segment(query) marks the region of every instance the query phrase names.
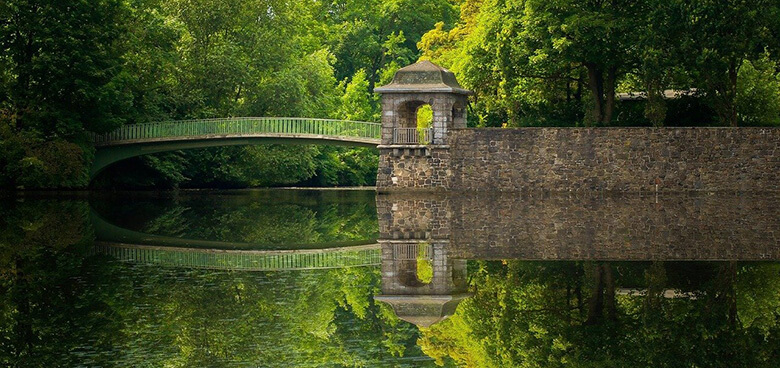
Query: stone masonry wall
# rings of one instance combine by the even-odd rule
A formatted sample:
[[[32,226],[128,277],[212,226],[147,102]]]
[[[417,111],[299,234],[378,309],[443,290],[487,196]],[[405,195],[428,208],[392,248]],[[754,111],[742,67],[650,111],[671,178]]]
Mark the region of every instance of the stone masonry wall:
[[[450,199],[443,195],[429,195],[412,197],[392,195],[379,195],[376,200],[379,223],[379,240],[415,239],[419,240],[448,239],[450,234],[450,224],[451,218]]]
[[[377,181],[377,188],[379,192],[398,190],[446,190],[450,188],[452,175],[450,167],[450,152],[448,148],[435,146],[418,148],[403,148],[403,146],[396,146],[392,148],[380,148],[380,154]]]
[[[772,128],[520,128],[514,129],[479,128],[453,130],[450,135],[451,173],[450,190],[501,191],[606,191],[629,192],[668,191],[780,191],[780,129]]]

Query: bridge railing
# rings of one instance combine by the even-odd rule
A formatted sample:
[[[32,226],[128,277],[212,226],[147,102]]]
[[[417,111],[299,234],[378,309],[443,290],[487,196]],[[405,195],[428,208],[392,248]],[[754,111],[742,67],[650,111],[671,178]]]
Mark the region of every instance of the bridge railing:
[[[279,134],[379,139],[381,127],[378,123],[331,119],[293,118],[242,117],[238,118],[227,118],[178,121],[125,125],[114,131],[103,134],[95,134],[93,138],[95,145],[105,145],[128,141],[209,136],[234,136],[258,134]]]
[[[320,269],[374,266],[381,264],[381,253],[378,246],[361,246],[333,249],[298,251],[222,251],[203,249],[194,249],[118,244],[98,242],[93,250],[98,253],[110,255],[120,260],[171,267],[181,267],[232,270],[265,271]]]
[[[432,142],[433,132],[433,128],[395,128],[393,132],[393,143],[398,144],[429,144]]]

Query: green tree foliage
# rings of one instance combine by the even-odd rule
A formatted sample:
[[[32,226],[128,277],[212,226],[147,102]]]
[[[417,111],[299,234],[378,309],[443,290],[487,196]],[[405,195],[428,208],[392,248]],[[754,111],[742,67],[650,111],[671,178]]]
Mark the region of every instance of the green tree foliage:
[[[433,0],[420,4],[409,1],[392,1],[324,3],[314,1],[108,0],[95,3],[78,2],[10,0],[0,4],[0,108],[3,128],[0,142],[3,152],[0,183],[5,187],[77,187],[87,185],[85,173],[92,156],[88,133],[109,131],[123,124],[206,117],[259,116],[346,117],[374,122],[378,115],[378,104],[371,90],[379,77],[417,59],[416,40],[439,19],[450,19],[456,10],[447,0]],[[366,172],[376,165],[375,151],[324,147],[243,147],[162,154],[126,161],[107,173],[101,181],[123,186],[239,186],[288,185],[303,182],[326,185],[367,185],[375,180]]]
[[[776,40],[780,27],[777,2],[759,0],[743,2],[679,1],[642,0],[633,2],[504,0],[465,0],[460,7],[460,19],[452,29],[438,23],[418,44],[424,56],[452,69],[466,86],[478,92],[472,115],[476,117],[476,124],[493,126],[564,125],[661,125],[667,123],[666,116],[683,117],[685,124],[706,125],[736,125],[740,116],[755,116],[751,104],[739,99],[740,93],[756,83],[750,71],[739,75],[742,64],[759,62],[767,52],[775,61],[779,50]],[[701,104],[664,102],[663,91],[669,89],[694,90],[717,116],[717,122],[700,113],[696,121],[686,121],[685,117],[694,117]],[[644,114],[623,114],[632,121],[619,120],[622,105],[616,101],[615,91],[645,93]],[[777,117],[773,112],[742,123],[754,125],[773,124]],[[767,73],[761,83],[767,94],[778,85]],[[764,105],[765,96],[751,101]]]
[[[744,61],[739,70],[735,104],[737,110],[739,125],[780,125],[780,72],[778,72],[777,63],[767,57],[751,61]]]
[[[0,43],[5,57],[11,60],[9,94],[0,100],[16,114],[14,128],[32,130],[44,137],[73,137],[86,130],[103,132],[115,128],[123,122],[132,97],[123,90],[122,56],[125,50],[121,41],[122,33],[126,32],[124,18],[129,14],[126,4],[120,0],[103,0],[95,2],[79,2],[9,0],[0,5]]]
[[[350,82],[343,86],[344,92],[341,98],[341,103],[337,115],[340,118],[348,120],[363,121],[379,121],[379,111],[377,111],[377,98],[369,89],[369,83],[367,79],[365,70],[361,69],[354,74]]]
[[[89,132],[107,132],[123,124],[206,117],[269,116],[335,117],[377,121],[379,108],[372,88],[390,81],[395,70],[420,58],[430,59],[454,71],[464,85],[478,93],[468,110],[471,126],[634,125],[780,125],[777,107],[780,7],[775,0],[726,1],[684,0],[595,1],[547,0],[338,0],[333,2],[266,0],[100,0],[95,2],[47,0],[8,0],[0,3],[0,150],[0,184],[4,187],[45,188],[86,186],[86,170],[93,156]],[[252,147],[215,149],[159,155],[130,161],[111,171],[111,180],[124,186],[239,186],[307,184],[316,185],[361,185],[374,183],[368,172],[377,163],[374,151],[326,147],[289,148]],[[616,100],[615,92],[641,92],[646,97],[640,108]],[[696,91],[684,101],[665,100],[663,92],[670,89]],[[142,172],[145,177],[133,177],[132,171]]]
[[[302,191],[270,190],[253,192],[249,195],[183,195],[167,200],[151,197],[112,198],[94,202],[93,206],[99,214],[109,222],[123,228],[144,233],[181,238],[264,245],[276,248],[292,244],[320,244],[324,246],[329,243],[349,241],[371,241],[377,237],[377,223],[374,193],[369,191],[351,191],[346,193],[338,191]],[[133,214],[144,214],[141,219]]]
[[[414,1],[410,0],[339,0],[325,4],[320,14],[326,14],[327,34],[327,41],[337,60],[335,65],[337,72],[336,77],[341,80],[351,76],[364,69],[371,88],[380,80],[383,71],[391,63],[403,66],[415,61],[417,54],[416,44],[423,34],[440,21],[451,23],[456,15],[456,8],[447,0]]]
[[[85,185],[85,165],[90,159],[88,146],[84,144],[84,130],[103,132],[116,128],[124,122],[133,98],[124,88],[123,55],[126,49],[120,39],[126,30],[123,19],[128,15],[128,9],[121,0],[103,0],[95,2],[79,2],[10,0],[0,4],[0,63],[3,67],[0,92],[0,145],[3,152],[0,169],[3,186],[44,187],[68,187]],[[69,142],[81,143],[78,147]]]
[[[744,62],[760,59],[769,47],[773,53],[778,52],[776,38],[777,25],[780,21],[780,5],[774,0],[754,0],[752,1],[693,1],[684,9],[688,15],[690,31],[689,36],[692,40],[690,49],[682,49],[697,57],[689,59],[696,63],[692,67],[695,79],[707,91],[706,95],[717,113],[722,124],[734,126],[738,125],[737,97],[739,86],[739,72]]]
[[[60,138],[46,140],[27,130],[19,132],[0,120],[0,171],[0,187],[44,188],[73,187],[84,187],[88,182],[87,174],[84,169],[89,153],[83,147]]]

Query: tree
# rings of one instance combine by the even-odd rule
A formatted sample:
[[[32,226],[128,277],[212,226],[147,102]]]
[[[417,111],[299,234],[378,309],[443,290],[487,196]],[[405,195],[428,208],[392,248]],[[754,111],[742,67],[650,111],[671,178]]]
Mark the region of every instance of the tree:
[[[738,82],[735,103],[739,125],[780,125],[780,75],[778,71],[777,63],[766,56],[752,61],[745,60],[739,70],[738,75]]]
[[[773,264],[748,263],[740,266],[734,262],[702,263],[631,262],[627,263],[593,262],[527,262],[505,261],[501,263],[480,262],[477,273],[471,275],[471,287],[475,296],[462,302],[451,319],[423,331],[421,342],[425,351],[442,364],[452,360],[464,366],[563,367],[653,366],[734,366],[771,367],[774,363],[772,356],[780,351],[780,342],[777,338],[778,301],[773,287],[755,291],[756,281],[777,270]],[[684,296],[673,298],[663,296],[668,291],[678,292]],[[641,290],[632,295],[628,290]],[[621,288],[624,295],[616,295]]]
[[[129,11],[122,0],[103,0],[92,2],[9,0],[0,4],[0,46],[7,64],[10,59],[10,67],[3,78],[11,86],[5,103],[12,112],[16,129],[33,131],[45,138],[59,137],[74,138],[85,130],[103,132],[116,128],[123,122],[132,98],[123,89],[121,35],[126,31],[123,20]]]
[[[362,68],[354,74],[350,82],[345,85],[343,81],[341,86],[344,91],[337,115],[340,118],[349,120],[375,122],[380,118],[376,106],[377,97],[369,90],[369,82],[366,78],[366,73]]]
[[[706,91],[706,96],[718,114],[720,121],[723,125],[737,126],[739,121],[737,107],[738,82],[739,72],[745,60],[751,61],[760,59],[767,50],[776,54],[778,46],[775,33],[780,17],[780,7],[775,1],[767,0],[739,1],[701,1],[686,2],[685,12],[688,16],[689,36],[691,40],[681,52],[691,56],[689,60],[693,63],[690,68],[695,71],[695,79]]]

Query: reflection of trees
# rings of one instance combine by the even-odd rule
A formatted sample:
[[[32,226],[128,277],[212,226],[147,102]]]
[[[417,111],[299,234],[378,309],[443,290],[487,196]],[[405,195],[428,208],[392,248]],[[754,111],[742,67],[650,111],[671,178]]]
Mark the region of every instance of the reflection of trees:
[[[119,327],[112,317],[112,307],[96,295],[113,294],[120,285],[111,275],[111,266],[103,262],[95,262],[98,258],[85,256],[90,250],[92,237],[87,203],[82,201],[27,201],[3,207],[0,222],[0,366],[56,366],[101,365],[111,354],[111,346],[121,338]],[[81,354],[91,354],[86,361]]]
[[[772,263],[611,263],[601,262],[579,263],[555,263],[510,261],[505,264],[481,262],[471,281],[474,297],[463,302],[453,317],[423,332],[420,344],[426,353],[441,363],[452,361],[464,366],[495,367],[603,367],[654,366],[677,367],[729,367],[738,366],[773,367],[780,352],[778,321],[780,317],[780,266]],[[622,287],[642,292],[629,295],[617,293]],[[681,291],[675,294],[663,293],[669,289]]]
[[[142,307],[126,311],[121,317],[128,339],[123,341],[118,365],[127,366],[254,366],[280,367],[295,366],[377,366],[389,364],[401,355],[420,354],[415,344],[416,331],[378,308],[371,298],[378,285],[378,270],[369,268],[297,272],[245,273],[180,270],[163,271],[141,266],[126,271],[134,290],[127,298],[129,304]]]
[[[346,198],[321,193],[311,194],[311,198],[300,200],[300,195],[283,191],[274,191],[273,196],[263,195],[259,200],[250,195],[225,198],[206,196],[195,196],[163,201],[148,200],[116,201],[110,205],[96,203],[97,210],[115,224],[146,233],[184,238],[262,244],[280,244],[323,243],[339,241],[368,240],[376,237],[377,225],[375,201],[372,193],[354,192]]]
[[[31,201],[0,210],[0,355],[0,366],[206,367],[235,366],[418,366],[432,365],[432,361],[417,359],[422,353],[416,343],[418,330],[394,317],[393,312],[374,303],[372,296],[378,289],[379,276],[376,268],[356,268],[314,271],[254,273],[177,269],[119,263],[106,256],[91,254],[91,235],[87,203],[79,201],[63,202]]]

